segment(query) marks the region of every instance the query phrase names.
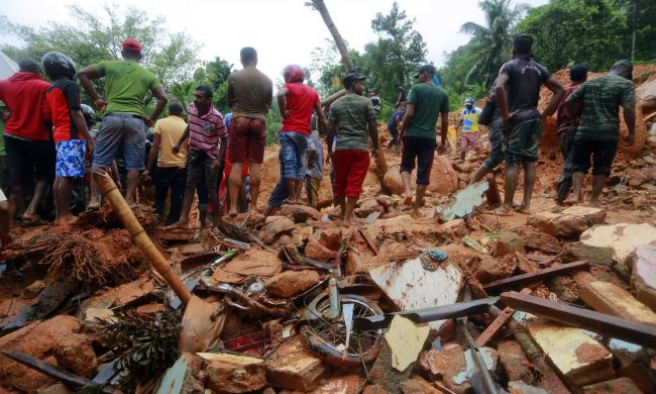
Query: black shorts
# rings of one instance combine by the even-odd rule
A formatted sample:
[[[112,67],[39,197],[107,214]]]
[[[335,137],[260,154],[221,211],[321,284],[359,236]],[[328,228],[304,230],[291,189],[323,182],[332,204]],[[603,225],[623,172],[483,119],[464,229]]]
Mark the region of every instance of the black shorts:
[[[593,167],[592,175],[602,175],[609,176],[611,171],[612,164],[617,151],[617,141],[576,140],[575,140],[572,147],[573,151],[572,156],[572,171],[586,173],[591,165],[591,156]]]
[[[23,186],[27,178],[33,176],[36,182],[45,182],[50,183],[54,180],[56,155],[55,146],[52,141],[36,141],[24,140],[5,135],[4,138],[7,157],[7,162],[9,169],[9,187]]]
[[[416,183],[419,185],[428,185],[436,147],[436,140],[431,138],[413,137],[409,136],[404,138],[403,143],[401,163],[400,168],[401,172],[407,172],[411,173],[415,166],[415,159],[417,167],[417,178]]]

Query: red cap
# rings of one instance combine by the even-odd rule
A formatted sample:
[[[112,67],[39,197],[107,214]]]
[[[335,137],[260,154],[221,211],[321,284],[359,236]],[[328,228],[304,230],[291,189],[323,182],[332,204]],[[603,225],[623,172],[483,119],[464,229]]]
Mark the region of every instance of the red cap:
[[[139,41],[135,38],[128,38],[124,40],[122,44],[123,50],[127,50],[136,52],[140,53],[142,49],[142,47]]]

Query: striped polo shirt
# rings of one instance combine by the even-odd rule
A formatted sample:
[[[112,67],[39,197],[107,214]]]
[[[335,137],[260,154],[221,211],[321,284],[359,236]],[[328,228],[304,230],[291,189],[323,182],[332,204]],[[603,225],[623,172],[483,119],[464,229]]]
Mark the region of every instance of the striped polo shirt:
[[[227,137],[227,132],[223,120],[223,115],[212,106],[206,115],[198,116],[198,110],[192,103],[188,108],[188,119],[190,144],[189,147],[190,151],[204,151],[214,159],[218,158],[220,140]]]

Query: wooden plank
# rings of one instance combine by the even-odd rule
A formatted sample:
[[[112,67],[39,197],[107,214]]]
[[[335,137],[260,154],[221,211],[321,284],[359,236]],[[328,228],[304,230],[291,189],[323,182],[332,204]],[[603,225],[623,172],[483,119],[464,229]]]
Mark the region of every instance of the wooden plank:
[[[606,335],[651,348],[656,348],[656,327],[631,321],[589,310],[546,300],[536,297],[515,292],[503,292],[500,299],[508,306],[562,323],[571,326],[583,328]]]
[[[62,382],[69,387],[73,389],[88,387],[96,389],[100,389],[100,393],[116,394],[120,394],[121,392],[113,388],[99,384],[91,380],[81,377],[60,369],[22,352],[18,351],[5,351],[4,355],[45,375]]]
[[[512,287],[523,286],[528,284],[546,279],[566,273],[575,270],[587,268],[589,265],[587,261],[579,261],[561,265],[533,273],[529,273],[503,279],[486,284],[484,288],[486,292],[495,292]]]

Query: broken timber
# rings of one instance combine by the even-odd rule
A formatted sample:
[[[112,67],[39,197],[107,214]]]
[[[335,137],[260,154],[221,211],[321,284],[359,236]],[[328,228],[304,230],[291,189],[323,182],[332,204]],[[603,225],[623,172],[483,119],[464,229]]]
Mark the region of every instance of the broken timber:
[[[499,297],[491,297],[485,299],[459,303],[437,307],[406,311],[363,317],[356,317],[354,320],[354,328],[357,330],[367,330],[385,328],[389,326],[395,316],[400,316],[408,319],[416,324],[425,323],[438,320],[449,319],[485,313],[488,311],[489,306],[493,305],[499,301]]]
[[[484,285],[484,290],[487,292],[495,292],[512,287],[521,286],[546,279],[563,274],[567,272],[579,269],[587,268],[589,264],[587,261],[580,261],[561,265],[533,273],[529,273],[495,281]]]
[[[501,293],[501,300],[508,306],[562,323],[571,326],[579,327],[637,344],[652,348],[656,347],[656,327],[627,320],[597,312],[550,301],[533,296],[525,295],[515,292]]]

